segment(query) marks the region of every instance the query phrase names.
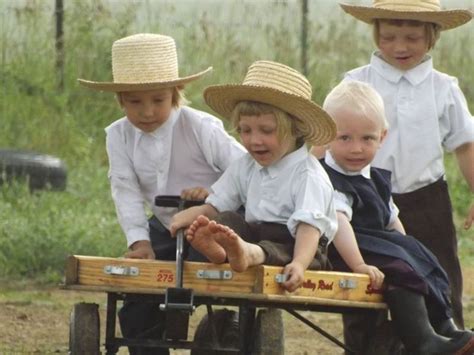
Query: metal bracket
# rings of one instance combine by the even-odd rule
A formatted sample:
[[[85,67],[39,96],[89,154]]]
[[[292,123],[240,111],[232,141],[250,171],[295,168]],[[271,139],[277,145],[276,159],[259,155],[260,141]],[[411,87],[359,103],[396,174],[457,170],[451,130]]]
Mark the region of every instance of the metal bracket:
[[[282,283],[286,282],[288,278],[286,274],[276,274],[275,277],[275,281],[278,283]]]
[[[228,270],[198,270],[196,273],[197,278],[200,279],[224,280],[230,280],[234,277],[232,271]]]
[[[137,267],[129,266],[131,267],[125,266],[109,265],[105,265],[103,270],[105,274],[113,275],[132,276],[138,276],[139,274],[139,268]]]
[[[357,281],[352,279],[343,279],[339,280],[339,287],[345,289],[353,289],[357,288]]]

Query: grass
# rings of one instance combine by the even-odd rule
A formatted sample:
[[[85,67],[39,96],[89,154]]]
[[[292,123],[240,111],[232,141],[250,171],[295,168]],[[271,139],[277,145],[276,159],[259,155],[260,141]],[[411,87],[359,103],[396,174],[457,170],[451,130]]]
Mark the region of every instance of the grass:
[[[289,17],[288,13],[300,13],[300,1],[203,0],[157,1],[90,0],[66,2],[65,23],[64,90],[58,90],[55,60],[53,2],[0,0],[0,114],[2,123],[0,142],[3,147],[32,150],[59,156],[68,165],[68,186],[66,192],[39,192],[31,194],[22,183],[0,186],[0,277],[32,277],[47,280],[57,280],[62,273],[65,255],[72,254],[119,256],[125,249],[125,239],[117,223],[107,178],[107,161],[104,145],[104,127],[122,115],[112,94],[88,91],[78,85],[76,79],[110,80],[110,48],[113,41],[126,35],[138,32],[156,32],[170,35],[176,39],[181,75],[187,75],[214,65],[214,72],[186,88],[187,96],[196,108],[206,110],[201,95],[203,88],[211,83],[240,82],[248,66],[257,59],[276,60],[300,69],[300,38],[298,17]],[[313,86],[313,99],[320,103],[329,90],[338,82],[345,71],[366,63],[373,48],[370,27],[348,17],[332,1],[319,4],[310,1],[308,45],[308,76]],[[472,111],[474,96],[472,85],[474,74],[471,63],[474,53],[471,44],[474,25],[470,24],[444,34],[433,53],[437,68],[458,77]],[[446,162],[456,221],[460,226],[472,197],[459,173],[453,158],[448,155]],[[462,263],[474,265],[474,243],[471,231],[459,231]],[[459,1],[459,7],[468,6],[469,1]]]

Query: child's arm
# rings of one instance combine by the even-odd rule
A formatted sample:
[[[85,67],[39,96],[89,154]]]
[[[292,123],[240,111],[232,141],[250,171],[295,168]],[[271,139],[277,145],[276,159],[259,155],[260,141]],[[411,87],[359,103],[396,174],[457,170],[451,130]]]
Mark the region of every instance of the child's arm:
[[[397,216],[393,222],[388,226],[388,229],[393,230],[395,230],[405,235],[406,235],[406,232],[402,223],[398,216]]]
[[[469,186],[472,193],[474,193],[474,169],[473,165],[474,159],[474,142],[466,143],[455,149],[455,153],[458,163],[460,169],[463,175]],[[474,202],[471,206],[467,216],[465,220],[464,227],[465,229],[469,229],[472,225],[474,221]]]
[[[284,274],[289,275],[289,279],[281,285],[281,286],[290,292],[294,291],[304,282],[304,272],[313,260],[316,254],[320,236],[319,230],[312,226],[306,223],[299,223],[296,232],[294,249],[292,262],[286,265],[284,269]]]
[[[376,289],[381,288],[384,279],[384,275],[377,267],[366,264],[362,256],[358,247],[354,232],[347,216],[343,213],[337,211],[338,221],[338,230],[333,241],[334,245],[344,261],[354,272],[368,274],[370,278],[372,287]]]
[[[203,215],[211,219],[212,219],[216,216],[218,212],[212,205],[208,204],[202,204],[204,205],[196,206],[192,207],[179,212],[174,215],[171,221],[170,228],[170,232],[173,237],[176,236],[177,231],[182,228],[187,228],[198,216]]]

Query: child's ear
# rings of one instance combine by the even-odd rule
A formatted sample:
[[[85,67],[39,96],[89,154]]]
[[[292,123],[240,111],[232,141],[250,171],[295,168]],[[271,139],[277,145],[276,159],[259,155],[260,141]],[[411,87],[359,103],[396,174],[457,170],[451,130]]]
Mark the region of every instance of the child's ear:
[[[380,141],[381,144],[385,139],[387,134],[387,129],[384,129],[381,134]]]

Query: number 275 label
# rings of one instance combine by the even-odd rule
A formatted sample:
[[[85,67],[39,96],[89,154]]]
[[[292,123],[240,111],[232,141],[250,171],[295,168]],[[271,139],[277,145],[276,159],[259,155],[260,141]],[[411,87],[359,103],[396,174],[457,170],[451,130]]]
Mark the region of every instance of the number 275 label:
[[[172,271],[170,270],[166,270],[159,270],[157,274],[156,275],[156,281],[162,283],[172,283],[174,280],[174,275]]]

